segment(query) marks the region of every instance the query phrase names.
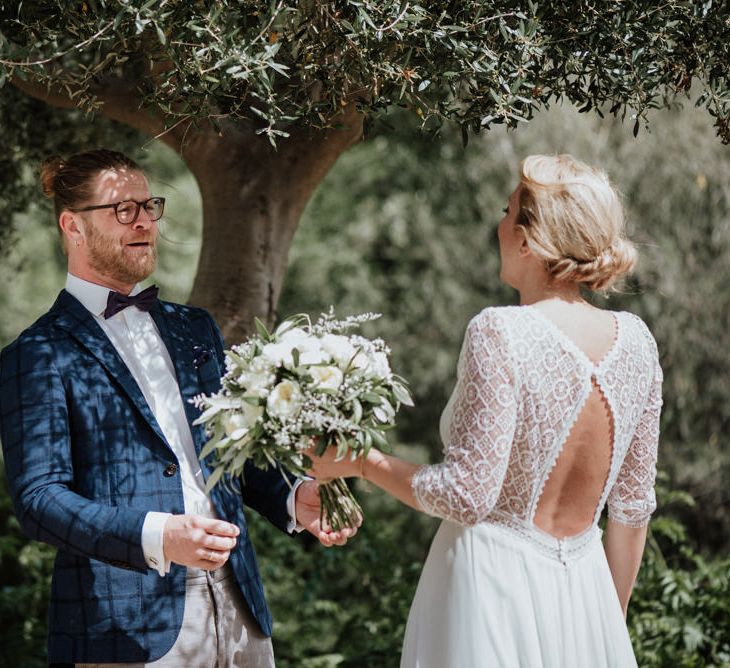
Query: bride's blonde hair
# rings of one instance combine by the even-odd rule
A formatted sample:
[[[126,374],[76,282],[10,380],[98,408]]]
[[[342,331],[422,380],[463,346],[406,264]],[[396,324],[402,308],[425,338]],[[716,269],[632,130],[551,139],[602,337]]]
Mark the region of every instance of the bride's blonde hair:
[[[567,154],[553,156],[543,155],[528,156],[521,164],[521,186],[517,224],[523,228],[528,246],[539,257],[544,259],[553,282],[573,282],[585,284],[590,289],[600,291],[609,290],[620,277],[633,269],[636,261],[636,251],[633,245],[625,236],[625,219],[620,197],[604,172],[589,166]]]

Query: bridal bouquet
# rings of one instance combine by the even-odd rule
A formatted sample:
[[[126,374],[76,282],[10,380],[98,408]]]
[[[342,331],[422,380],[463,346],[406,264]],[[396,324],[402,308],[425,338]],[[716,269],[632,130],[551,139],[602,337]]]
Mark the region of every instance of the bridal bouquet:
[[[214,469],[207,483],[210,490],[225,474],[241,476],[248,459],[259,468],[277,467],[284,473],[303,475],[312,462],[304,452],[314,445],[318,456],[329,447],[336,447],[338,458],[366,456],[371,447],[388,448],[384,432],[393,427],[396,413],[401,404],[413,406],[404,380],[391,372],[388,356],[390,351],[381,339],[372,340],[347,332],[381,316],[369,313],[337,320],[331,309],[313,324],[305,314],[284,320],[272,334],[257,320],[257,334],[226,352],[226,370],[220,391],[212,396],[197,396],[192,402],[203,412],[194,424],[204,424],[209,438],[200,455],[201,459],[214,453]],[[342,478],[320,485],[322,515],[335,531],[353,524],[361,515],[360,507]]]

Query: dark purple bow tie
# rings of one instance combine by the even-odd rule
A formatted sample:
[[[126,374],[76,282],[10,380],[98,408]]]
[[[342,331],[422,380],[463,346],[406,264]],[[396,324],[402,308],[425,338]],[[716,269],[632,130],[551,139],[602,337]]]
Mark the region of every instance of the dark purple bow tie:
[[[108,319],[127,307],[133,305],[143,311],[149,311],[153,306],[157,300],[157,296],[159,289],[154,285],[147,288],[136,295],[132,296],[125,295],[114,291],[110,291],[108,297],[107,306],[103,314],[105,319]]]

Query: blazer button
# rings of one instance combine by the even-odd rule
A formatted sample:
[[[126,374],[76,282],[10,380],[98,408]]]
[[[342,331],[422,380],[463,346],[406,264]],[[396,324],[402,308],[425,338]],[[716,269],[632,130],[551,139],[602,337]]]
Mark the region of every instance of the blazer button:
[[[171,477],[175,475],[177,471],[178,467],[177,464],[173,463],[169,463],[164,470],[163,474],[167,477]]]

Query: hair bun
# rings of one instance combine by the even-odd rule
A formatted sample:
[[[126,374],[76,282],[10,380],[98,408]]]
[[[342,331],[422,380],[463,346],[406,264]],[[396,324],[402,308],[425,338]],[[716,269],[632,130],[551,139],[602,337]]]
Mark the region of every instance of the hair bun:
[[[559,281],[570,281],[584,284],[590,289],[596,291],[608,290],[618,279],[632,270],[636,262],[637,253],[633,244],[625,239],[619,238],[599,255],[593,258],[584,260],[569,257],[565,257],[550,263],[549,268],[552,275]]]
[[[42,164],[40,170],[40,178],[42,191],[45,196],[52,199],[56,193],[56,180],[65,163],[64,159],[56,154],[45,159]]]

